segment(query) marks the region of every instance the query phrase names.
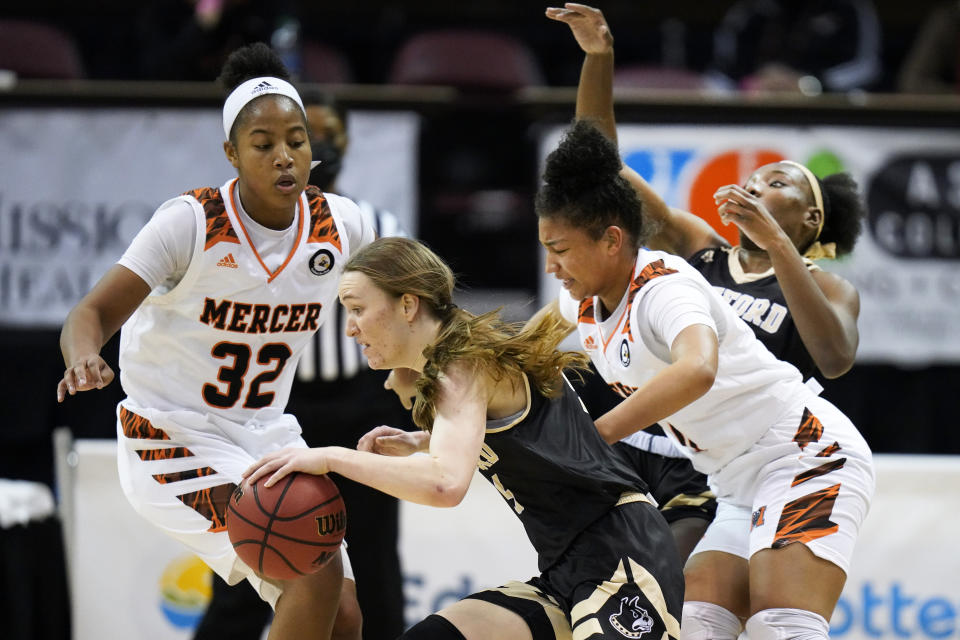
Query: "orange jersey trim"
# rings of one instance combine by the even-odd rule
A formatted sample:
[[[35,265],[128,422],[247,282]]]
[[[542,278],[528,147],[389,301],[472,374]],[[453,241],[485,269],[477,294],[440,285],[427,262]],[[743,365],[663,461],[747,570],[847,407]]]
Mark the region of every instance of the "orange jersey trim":
[[[297,228],[296,241],[286,259],[273,273],[265,264],[250,237],[241,217],[236,203],[235,188],[239,178],[235,178],[229,185],[229,195],[232,208],[237,215],[237,220],[249,246],[264,270],[269,276],[267,282],[272,282],[283,270],[288,265],[299,248],[304,224],[304,217],[302,201],[303,197],[302,194],[298,199],[297,204],[298,224]]]

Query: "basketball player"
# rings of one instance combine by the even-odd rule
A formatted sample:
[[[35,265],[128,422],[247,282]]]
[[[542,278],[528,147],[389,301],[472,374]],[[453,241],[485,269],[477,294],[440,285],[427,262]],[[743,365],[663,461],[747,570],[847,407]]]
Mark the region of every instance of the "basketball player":
[[[640,430],[613,444],[619,453],[627,457],[648,485],[663,515],[670,525],[681,559],[685,562],[716,513],[717,503],[704,474],[696,471],[688,458],[663,433],[659,426],[653,425],[647,430]],[[583,5],[568,4],[569,9],[547,9],[547,17],[567,23],[588,55],[585,60],[578,92],[576,113],[578,118],[599,118],[594,112],[603,106],[605,96],[597,95],[604,88],[611,90],[613,60],[612,39],[600,12]],[[594,418],[598,418],[617,405],[630,390],[615,383],[607,385],[600,378],[594,365],[591,370],[574,384]],[[612,118],[612,95],[607,101]]]
[[[362,438],[357,450],[335,447],[284,450],[266,455],[245,473],[249,482],[267,476],[267,486],[291,472],[338,473],[403,499],[440,507],[456,506],[462,499],[478,466],[521,520],[536,551],[541,575],[525,583],[515,582],[467,597],[412,626],[402,639],[551,639],[578,637],[678,637],[683,584],[680,564],[668,526],[645,494],[645,484],[605,443],[560,369],[585,364],[583,354],[555,351],[566,331],[550,318],[521,331],[501,323],[495,311],[476,317],[452,304],[454,278],[448,267],[426,247],[409,239],[384,237],[352,256],[340,284],[340,298],[348,312],[347,332],[362,346],[371,368],[418,371],[413,415],[422,432],[410,433],[382,425]]]
[[[309,445],[326,444],[355,447],[358,440],[373,425],[389,424],[412,429],[408,412],[397,402],[370,400],[383,392],[384,374],[367,368],[355,342],[344,334],[345,314],[340,303],[321,326],[301,355],[287,407],[303,427],[303,438]],[[348,556],[356,580],[345,580],[343,590],[355,590],[362,617],[362,635],[365,640],[395,638],[405,630],[403,584],[398,548],[399,526],[399,505],[397,499],[340,476],[335,481],[348,512],[350,525],[346,535]],[[309,184],[318,186],[324,192],[343,193],[336,185],[348,144],[347,112],[328,94],[309,89],[299,91],[306,111],[313,159],[322,161],[310,171]],[[213,640],[227,636],[234,640],[259,640],[271,614],[270,607],[243,583],[231,587],[215,576],[211,600],[192,640]],[[378,237],[405,235],[395,215],[364,200],[355,200],[363,216]]]
[[[331,638],[344,575],[351,577],[343,552],[315,574],[281,582],[259,577],[236,556],[224,527],[225,505],[247,466],[263,454],[284,447],[306,447],[296,420],[283,412],[299,355],[317,328],[326,307],[336,303],[337,280],[349,255],[373,239],[373,232],[351,200],[306,187],[312,158],[303,105],[281,61],[266,45],[258,44],[236,50],[225,63],[220,80],[231,91],[223,107],[224,151],[239,175],[219,188],[197,189],[163,203],[120,260],[68,315],[60,339],[67,369],[58,385],[58,398],[107,385],[115,376],[99,354],[101,347],[122,325],[120,357],[121,383],[127,396],[118,407],[118,464],[122,487],[133,507],[161,530],[185,544],[231,585],[245,578],[276,611],[269,638]],[[359,609],[346,591],[337,637],[359,638]]]
[[[627,399],[595,422],[607,442],[614,442],[633,432],[638,424],[659,424],[699,471],[708,475],[719,502],[717,514],[686,564],[687,585],[682,623],[682,638],[737,638],[744,618],[751,639],[828,638],[828,621],[842,590],[858,530],[875,487],[871,451],[854,426],[839,410],[805,386],[797,368],[774,357],[704,278],[683,259],[667,253],[640,248],[646,240],[644,208],[629,182],[620,176],[621,163],[615,146],[595,127],[583,120],[576,123],[546,160],[545,183],[537,197],[540,240],[547,252],[546,269],[564,283],[558,301],[542,315],[555,318],[557,311],[573,327],[604,379],[633,391]]]
[[[821,270],[813,260],[849,255],[855,245],[866,211],[853,178],[843,172],[818,179],[805,167],[791,161],[765,165],[753,173],[743,186],[723,185],[714,195],[724,220],[739,227],[740,245],[732,247],[699,216],[669,207],[634,170],[624,166],[620,174],[633,185],[659,227],[646,246],[685,257],[725,298],[773,354],[797,367],[805,379],[818,373],[827,378],[837,378],[852,367],[858,343],[859,296],[852,284],[837,275]],[[601,11],[582,5],[568,4],[565,9],[549,8],[547,16],[568,24],[586,55],[578,89],[577,117],[591,121],[615,143],[617,139],[612,96],[613,38]]]

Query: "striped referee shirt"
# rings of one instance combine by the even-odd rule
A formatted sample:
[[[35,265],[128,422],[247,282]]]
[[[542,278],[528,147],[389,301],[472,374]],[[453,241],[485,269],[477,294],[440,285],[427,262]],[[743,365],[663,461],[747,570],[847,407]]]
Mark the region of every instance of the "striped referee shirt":
[[[311,382],[317,380],[328,382],[353,378],[366,363],[359,346],[353,338],[347,337],[345,333],[346,319],[346,309],[338,302],[331,306],[320,327],[302,353],[297,370],[297,378],[302,382]],[[359,200],[357,204],[366,222],[372,225],[378,238],[392,236],[407,237],[397,217],[388,211],[375,207],[370,202]]]

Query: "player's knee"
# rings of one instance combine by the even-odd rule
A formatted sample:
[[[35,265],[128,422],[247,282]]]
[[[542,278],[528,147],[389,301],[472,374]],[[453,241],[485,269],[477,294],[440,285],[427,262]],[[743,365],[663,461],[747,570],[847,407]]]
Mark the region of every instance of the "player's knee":
[[[690,601],[683,604],[683,609],[680,636],[681,640],[735,640],[741,632],[741,623],[739,618],[732,612],[718,605],[705,602]]]
[[[459,631],[455,625],[445,618],[436,614],[432,614],[406,631],[398,640],[466,640],[465,636]]]
[[[813,612],[800,609],[788,608],[773,608],[759,611],[748,619],[746,625],[746,631],[751,640],[826,640],[829,636],[829,624],[825,618]]]

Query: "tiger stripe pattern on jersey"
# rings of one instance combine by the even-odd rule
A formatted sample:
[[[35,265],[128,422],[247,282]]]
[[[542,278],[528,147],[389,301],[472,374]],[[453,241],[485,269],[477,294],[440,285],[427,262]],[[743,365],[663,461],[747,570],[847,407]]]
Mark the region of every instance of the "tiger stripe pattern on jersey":
[[[229,500],[236,488],[236,484],[228,483],[176,496],[186,505],[211,522],[208,532],[214,533],[226,530],[226,511]]]
[[[156,440],[170,440],[169,436],[162,430],[155,427],[144,417],[136,414],[121,406],[119,414],[119,418],[121,423],[124,436],[133,439]]]
[[[199,468],[175,472],[159,474],[153,474],[153,478],[160,484],[165,484],[183,481],[200,477],[204,477],[216,474],[218,472],[212,468],[208,466]]]
[[[811,413],[809,409],[805,408],[803,414],[799,427],[793,439],[799,446],[801,450],[805,449],[807,445],[817,442],[822,436],[824,431],[824,427],[818,418]]]
[[[593,302],[593,298],[588,298],[581,301],[578,310],[578,323],[591,324],[595,324],[596,322]]]
[[[838,525],[830,520],[834,505],[839,494],[840,483],[789,502],[784,506],[771,548],[777,549],[794,542],[807,543],[819,538],[835,533],[838,529]]]
[[[816,454],[816,457],[829,457],[841,450],[841,447],[838,442],[835,441],[833,444],[826,447],[820,452]]]
[[[670,423],[665,423],[666,425],[674,435],[680,443],[682,445],[688,447],[694,451],[699,452],[704,451],[693,441],[688,438],[679,430]]]
[[[306,190],[310,211],[310,225],[307,243],[329,243],[335,246],[338,251],[342,251],[342,246],[340,236],[328,202],[318,188],[311,186]]]
[[[798,474],[794,479],[791,486],[796,486],[811,479],[818,477],[839,469],[843,468],[846,462],[846,458],[840,458],[840,459],[828,462],[814,468]]]
[[[185,447],[170,447],[172,448],[152,449],[140,449],[135,450],[141,461],[156,461],[190,457],[194,456],[194,453]]]
[[[208,250],[212,247],[221,242],[240,244],[240,240],[229,218],[218,188],[205,187],[200,189],[189,191],[184,194],[195,198],[203,207],[206,219],[206,233],[204,251]]]
[[[666,275],[677,273],[677,270],[665,266],[664,261],[660,259],[647,264],[630,284],[628,294],[627,309],[631,308],[634,300],[641,288],[655,278]],[[627,335],[632,341],[632,333],[631,322],[628,320],[624,325],[622,333]]]

